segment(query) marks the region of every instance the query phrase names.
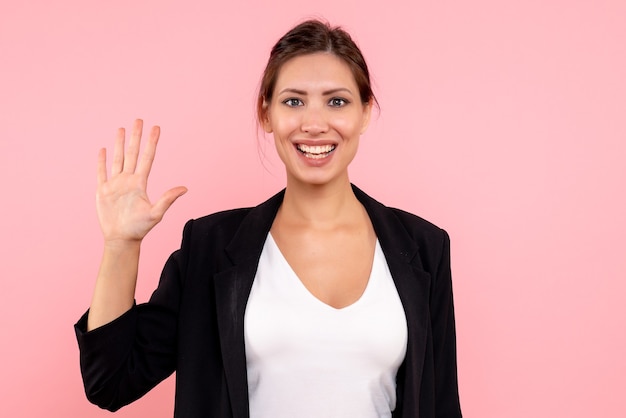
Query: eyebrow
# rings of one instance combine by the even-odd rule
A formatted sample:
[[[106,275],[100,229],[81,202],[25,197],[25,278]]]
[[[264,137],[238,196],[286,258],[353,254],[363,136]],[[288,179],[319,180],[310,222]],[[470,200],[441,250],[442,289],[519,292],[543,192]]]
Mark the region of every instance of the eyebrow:
[[[347,88],[339,87],[341,88],[330,89],[332,90],[327,90],[322,92],[322,95],[326,96],[327,95],[331,95],[340,92],[346,92],[350,94],[352,94],[351,90]],[[307,93],[306,91],[293,88],[285,88],[278,93],[279,95],[285,93],[292,93],[302,95],[306,97]]]

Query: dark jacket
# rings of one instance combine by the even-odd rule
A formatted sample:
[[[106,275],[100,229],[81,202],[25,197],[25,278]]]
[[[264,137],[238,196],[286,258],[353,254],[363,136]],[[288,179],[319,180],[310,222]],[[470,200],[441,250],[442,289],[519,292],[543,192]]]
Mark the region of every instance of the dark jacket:
[[[81,367],[87,398],[102,408],[116,410],[140,397],[176,370],[176,395],[175,418],[221,417],[248,418],[248,397],[244,334],[244,313],[263,245],[284,195],[284,190],[257,207],[221,212],[188,222],[184,229],[181,248],[170,256],[163,270],[159,284],[148,303],[135,306],[115,321],[86,333],[86,313],[76,325]],[[461,418],[457,385],[456,353],[448,236],[445,231],[412,214],[384,206],[354,187],[354,193],[367,210],[387,261],[405,311],[408,325],[408,344],[406,357],[397,374],[397,405],[393,417],[436,418]]]

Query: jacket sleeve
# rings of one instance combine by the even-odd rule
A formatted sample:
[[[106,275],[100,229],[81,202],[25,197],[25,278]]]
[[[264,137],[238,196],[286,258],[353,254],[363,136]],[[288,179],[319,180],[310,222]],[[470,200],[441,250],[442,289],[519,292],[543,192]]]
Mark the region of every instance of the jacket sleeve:
[[[139,398],[175,371],[176,363],[178,311],[185,266],[185,237],[191,229],[191,221],[186,226],[181,250],[177,251],[170,256],[162,272],[158,287],[146,304],[134,305],[130,310],[111,322],[88,332],[86,330],[88,312],[84,314],[76,324],[75,328],[80,354],[80,365],[86,395],[90,402],[110,411],[115,411]]]
[[[435,409],[437,418],[461,418],[461,413],[458,388],[455,325],[450,262],[450,240],[448,234],[442,230],[443,236],[442,246],[436,276],[432,287],[431,302],[431,314],[433,341],[433,350],[435,377]]]

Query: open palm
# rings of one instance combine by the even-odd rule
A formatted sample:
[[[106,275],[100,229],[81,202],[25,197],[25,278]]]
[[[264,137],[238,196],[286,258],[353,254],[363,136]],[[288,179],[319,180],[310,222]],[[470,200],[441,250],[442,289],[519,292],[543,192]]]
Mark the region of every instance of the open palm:
[[[125,129],[119,128],[117,135],[110,175],[107,177],[106,162],[106,150],[101,148],[98,158],[98,183],[96,203],[99,221],[106,242],[125,241],[141,241],[150,230],[162,219],[164,214],[174,201],[188,190],[184,187],[176,187],[166,191],[153,205],[147,194],[147,182],[154,158],[160,133],[160,128],[156,126],[151,129],[150,135],[142,153],[139,153],[143,126],[143,122],[138,119],[134,124],[129,144],[125,148]]]

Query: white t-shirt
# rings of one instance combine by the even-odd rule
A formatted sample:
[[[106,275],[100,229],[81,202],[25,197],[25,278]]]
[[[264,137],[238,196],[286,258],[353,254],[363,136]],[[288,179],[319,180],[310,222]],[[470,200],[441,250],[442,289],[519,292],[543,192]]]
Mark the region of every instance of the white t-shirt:
[[[251,418],[340,418],[390,417],[396,403],[396,373],[405,356],[407,343],[407,325],[404,311],[381,248],[377,241],[371,274],[363,295],[353,304],[341,309],[334,308],[322,302],[309,292],[286,261],[269,233],[262,252],[245,315],[245,342]]]

